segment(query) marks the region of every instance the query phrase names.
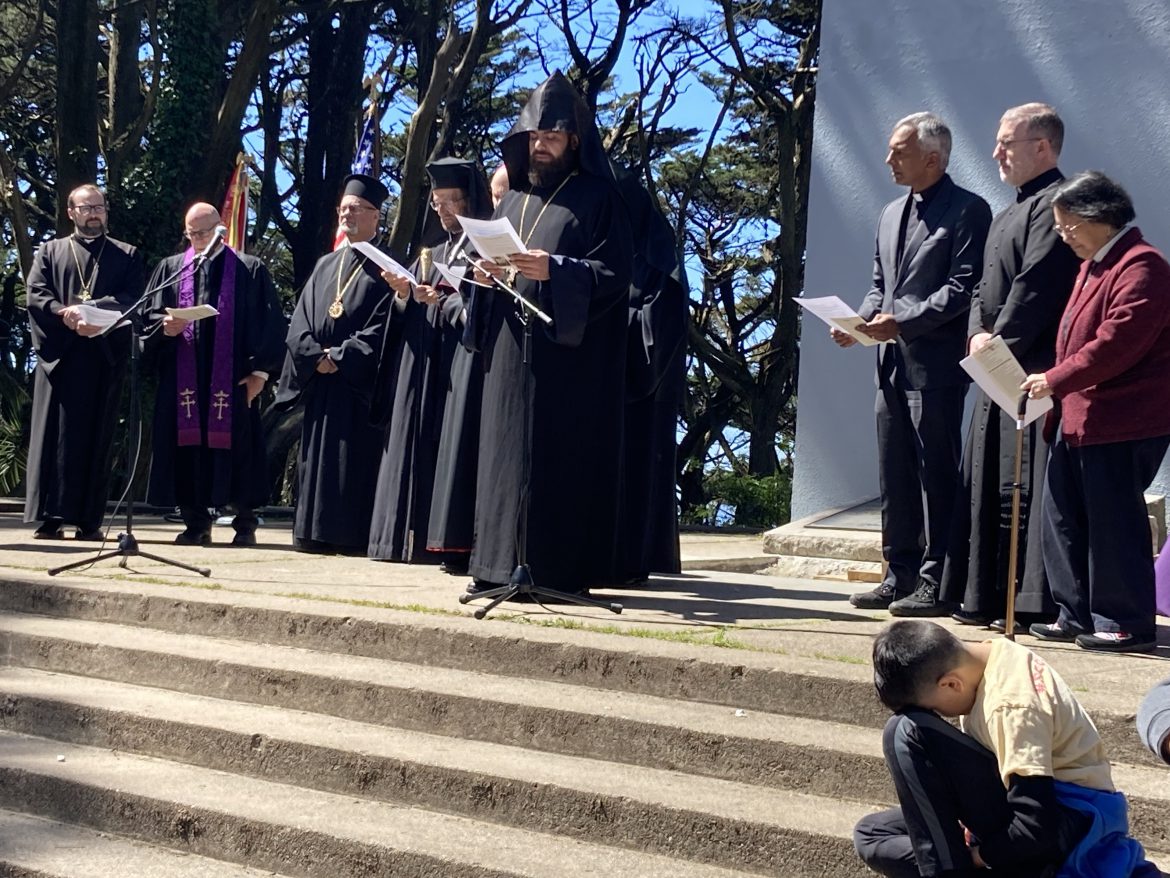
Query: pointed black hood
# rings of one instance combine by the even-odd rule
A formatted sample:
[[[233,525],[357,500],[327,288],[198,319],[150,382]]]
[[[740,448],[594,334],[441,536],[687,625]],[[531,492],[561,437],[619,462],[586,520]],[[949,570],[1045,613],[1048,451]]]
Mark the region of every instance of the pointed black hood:
[[[529,157],[528,132],[546,130],[564,131],[578,136],[580,172],[604,179],[612,183],[614,180],[594,118],[580,94],[564,75],[557,71],[533,91],[518,119],[502,142],[503,159],[508,171],[509,185],[511,189],[525,190],[528,186]]]

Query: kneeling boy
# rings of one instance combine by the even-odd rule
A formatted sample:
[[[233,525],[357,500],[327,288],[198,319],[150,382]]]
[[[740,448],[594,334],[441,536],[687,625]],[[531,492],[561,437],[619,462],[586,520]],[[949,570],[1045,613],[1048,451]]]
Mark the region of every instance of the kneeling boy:
[[[874,679],[880,700],[895,713],[884,730],[883,748],[901,807],[865,817],[855,828],[855,848],[869,867],[883,875],[905,878],[979,875],[984,867],[1008,876],[1115,876],[1119,878],[1159,876],[1157,869],[1145,861],[1141,845],[1128,836],[1126,800],[1113,786],[1109,764],[1097,729],[1062,679],[1037,654],[1005,638],[967,645],[936,624],[918,619],[893,622],[876,637],[873,649]],[[939,716],[960,717],[961,732]]]

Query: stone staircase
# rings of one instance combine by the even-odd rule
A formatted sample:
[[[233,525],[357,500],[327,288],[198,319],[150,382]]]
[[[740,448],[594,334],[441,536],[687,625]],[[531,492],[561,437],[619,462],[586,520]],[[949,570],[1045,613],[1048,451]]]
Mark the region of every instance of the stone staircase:
[[[865,874],[852,851],[849,831],[859,816],[894,800],[879,748],[883,719],[863,665],[526,625],[477,623],[468,618],[143,584],[5,581],[0,593],[0,876],[331,876],[442,876],[542,878],[611,875],[674,878],[767,875],[843,878]],[[1163,865],[1170,846],[1170,774],[1143,751],[1124,711],[1093,711],[1115,757],[1118,783],[1130,794],[1134,831]]]

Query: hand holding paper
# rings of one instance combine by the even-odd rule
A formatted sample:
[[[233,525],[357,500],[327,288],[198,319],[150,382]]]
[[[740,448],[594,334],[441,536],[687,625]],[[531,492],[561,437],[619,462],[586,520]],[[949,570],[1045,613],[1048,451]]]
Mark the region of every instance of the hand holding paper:
[[[976,352],[960,361],[961,366],[990,398],[1013,418],[1017,416],[1019,403],[1026,377],[1023,369],[1001,337],[994,336]],[[1051,398],[1035,398],[1029,397],[1022,424],[1029,424],[1054,407]],[[1038,377],[1043,380],[1041,376],[1029,376],[1028,380]]]
[[[851,308],[839,296],[830,296],[815,298],[798,298],[793,300],[834,329],[849,336],[853,341],[867,346],[883,343],[860,330],[866,326],[866,321]]]

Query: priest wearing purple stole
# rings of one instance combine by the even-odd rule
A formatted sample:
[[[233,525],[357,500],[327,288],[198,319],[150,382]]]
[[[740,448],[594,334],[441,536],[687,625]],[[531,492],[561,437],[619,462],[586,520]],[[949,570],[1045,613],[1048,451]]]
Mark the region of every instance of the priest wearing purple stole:
[[[247,546],[256,544],[257,508],[266,502],[268,491],[264,440],[256,397],[281,364],[286,323],[270,275],[259,259],[236,251],[217,240],[220,217],[213,205],[200,203],[190,207],[185,218],[186,251],[160,261],[149,284],[153,287],[173,277],[157,294],[148,327],[148,345],[159,357],[159,383],[155,409],[152,464],[148,500],[160,506],[178,505],[186,528],[174,542],[185,545],[210,545],[214,508],[230,506],[235,510],[233,545]],[[210,304],[219,314],[191,321],[168,313],[167,309],[186,308]]]

